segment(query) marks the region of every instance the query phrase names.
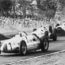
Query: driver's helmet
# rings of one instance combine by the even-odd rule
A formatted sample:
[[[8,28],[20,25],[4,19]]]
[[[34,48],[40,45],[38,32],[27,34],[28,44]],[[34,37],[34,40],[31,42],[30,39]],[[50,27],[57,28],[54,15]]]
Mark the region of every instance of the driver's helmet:
[[[24,32],[19,32],[19,34],[22,38],[22,36],[26,36],[27,34],[27,33],[23,31]]]

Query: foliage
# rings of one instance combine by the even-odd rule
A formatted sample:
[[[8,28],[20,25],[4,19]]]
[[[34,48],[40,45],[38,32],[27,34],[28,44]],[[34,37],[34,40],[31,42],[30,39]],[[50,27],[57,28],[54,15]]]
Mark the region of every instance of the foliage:
[[[21,5],[19,6],[22,7],[23,17],[24,19],[26,16],[26,10],[29,5],[30,7],[30,2],[26,0],[20,0],[17,2]]]
[[[1,10],[4,14],[5,11],[5,13],[9,11],[10,10],[11,10],[12,5],[12,1],[10,0],[0,0],[0,12]]]
[[[27,17],[26,16],[26,0],[19,0],[19,2],[17,2],[21,5],[19,6],[22,7],[23,11],[23,18]]]
[[[60,5],[61,3],[61,9],[60,7],[61,11],[62,11],[65,6],[65,0],[59,0]]]
[[[62,4],[61,5],[65,6],[65,0],[60,0],[58,1]]]
[[[37,0],[37,5],[38,3],[37,7],[42,10],[47,12],[46,13],[46,15],[45,13],[46,17],[50,19],[54,17],[56,10],[57,9],[56,2],[51,0],[42,0],[44,1],[41,0]]]

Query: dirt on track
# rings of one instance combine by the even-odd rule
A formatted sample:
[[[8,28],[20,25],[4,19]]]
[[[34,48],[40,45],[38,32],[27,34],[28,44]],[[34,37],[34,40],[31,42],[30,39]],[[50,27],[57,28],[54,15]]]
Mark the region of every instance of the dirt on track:
[[[50,55],[40,56],[40,57],[36,57],[32,59],[29,59],[24,61],[20,61],[15,63],[10,63],[10,64],[8,64],[8,65],[65,65],[65,51],[62,52],[59,52],[59,53],[49,54]],[[7,64],[6,65],[7,65]]]

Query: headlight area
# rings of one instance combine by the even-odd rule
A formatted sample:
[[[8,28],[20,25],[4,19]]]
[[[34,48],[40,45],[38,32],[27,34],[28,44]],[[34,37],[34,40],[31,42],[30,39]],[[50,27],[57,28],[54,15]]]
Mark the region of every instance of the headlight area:
[[[9,43],[11,42],[7,43],[3,43],[0,48],[1,53],[2,52],[9,53],[14,52],[14,53],[19,51],[19,47],[17,46],[13,43]]]
[[[12,50],[10,44],[11,43],[4,43],[2,44],[1,42],[1,47],[0,48],[1,52],[7,52]]]

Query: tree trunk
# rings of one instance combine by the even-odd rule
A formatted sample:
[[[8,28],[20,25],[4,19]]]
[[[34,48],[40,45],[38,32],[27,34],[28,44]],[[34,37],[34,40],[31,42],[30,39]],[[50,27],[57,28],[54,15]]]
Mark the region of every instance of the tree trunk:
[[[26,6],[25,5],[21,8],[23,8],[23,18],[27,17],[26,16]]]

